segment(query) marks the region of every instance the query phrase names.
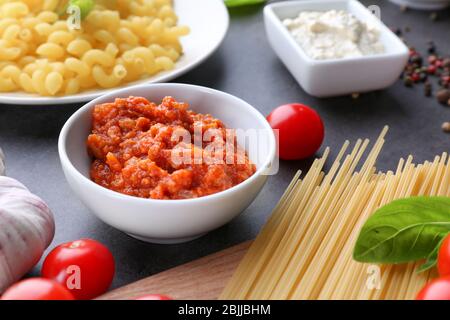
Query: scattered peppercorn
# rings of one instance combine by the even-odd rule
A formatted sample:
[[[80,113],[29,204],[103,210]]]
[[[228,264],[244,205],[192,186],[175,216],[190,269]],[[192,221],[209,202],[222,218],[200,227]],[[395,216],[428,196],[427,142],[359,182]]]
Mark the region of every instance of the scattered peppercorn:
[[[448,104],[448,102],[450,99],[450,90],[446,89],[442,89],[438,91],[436,95],[438,102],[442,104]]]
[[[433,54],[429,56],[428,59],[428,63],[432,65],[436,62],[437,58],[438,59],[436,55]]]
[[[402,30],[399,28],[392,28],[391,30],[399,37],[403,36],[402,35]]]
[[[443,60],[443,67],[446,68],[450,68],[450,58],[447,58]]]
[[[412,87],[414,83],[414,82],[410,76],[408,76],[404,78],[404,85],[407,87]]]
[[[415,72],[411,75],[410,79],[411,77],[411,79],[414,83],[418,83],[420,81],[420,77],[419,73]]]
[[[436,73],[437,69],[434,65],[431,65],[427,67],[427,70],[428,74],[433,75]]]
[[[428,48],[427,50],[429,54],[434,54],[436,51],[436,46],[433,41],[429,41],[428,44]]]
[[[437,21],[439,16],[438,17],[438,13],[436,12],[434,12],[430,14],[430,19],[433,21]]]
[[[428,80],[425,84],[424,88],[425,92],[425,96],[428,97],[432,96],[432,85]]]
[[[425,97],[430,97],[434,95],[439,103],[450,106],[450,56],[442,56],[438,51],[436,44],[432,41],[428,41],[426,49],[427,56],[422,55],[421,52],[414,47],[410,46],[409,49],[409,57],[408,62],[400,77],[406,87],[413,87],[418,86],[422,82],[424,86],[423,90]],[[450,122],[445,122],[442,126],[443,131],[450,132]],[[438,18],[436,13],[429,16],[434,20]],[[434,93],[433,87],[436,82],[439,86]],[[392,29],[399,36],[398,29]],[[404,39],[401,40],[407,43]],[[406,27],[405,31],[409,29]]]
[[[442,130],[447,133],[450,133],[450,122],[444,122],[442,125]]]
[[[420,66],[422,65],[423,61],[422,57],[418,54],[416,53],[410,57],[412,58],[410,59],[412,63],[417,65]]]

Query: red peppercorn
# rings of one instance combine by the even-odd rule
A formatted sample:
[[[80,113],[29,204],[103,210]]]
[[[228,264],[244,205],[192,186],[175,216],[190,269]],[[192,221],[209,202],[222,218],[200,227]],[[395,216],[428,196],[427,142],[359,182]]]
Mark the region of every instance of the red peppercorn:
[[[436,66],[432,65],[431,65],[427,67],[427,70],[428,74],[432,75],[436,73],[437,69]]]
[[[430,64],[434,64],[436,62],[437,58],[435,55],[431,55],[428,57],[428,61]]]
[[[437,68],[442,68],[443,66],[443,61],[441,59],[437,59],[434,64]]]
[[[411,75],[411,79],[416,83],[419,82],[421,78],[419,73],[414,73]]]
[[[450,84],[450,76],[444,76],[441,78],[444,85],[446,85]]]

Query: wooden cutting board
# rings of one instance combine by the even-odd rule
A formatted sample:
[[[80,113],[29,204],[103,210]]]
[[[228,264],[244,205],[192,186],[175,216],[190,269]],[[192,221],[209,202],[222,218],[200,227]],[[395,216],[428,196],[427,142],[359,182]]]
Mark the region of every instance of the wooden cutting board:
[[[118,289],[113,290],[97,299],[103,300],[127,300],[148,294],[162,294],[167,295],[177,300],[209,300],[218,298],[250,246],[251,241],[249,241],[222,251],[160,273],[149,277]]]

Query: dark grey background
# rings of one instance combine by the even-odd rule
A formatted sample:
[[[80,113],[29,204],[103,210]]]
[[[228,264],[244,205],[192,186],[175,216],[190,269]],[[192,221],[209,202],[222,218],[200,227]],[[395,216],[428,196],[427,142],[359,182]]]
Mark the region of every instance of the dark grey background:
[[[450,150],[450,135],[443,133],[440,128],[443,121],[450,121],[450,108],[441,107],[434,99],[424,97],[422,88],[406,89],[400,81],[388,90],[361,95],[357,100],[347,97],[320,100],[309,96],[303,91],[275,55],[267,42],[263,25],[262,6],[231,11],[231,27],[224,43],[214,55],[198,68],[175,81],[207,86],[228,92],[242,98],[266,115],[278,105],[290,102],[301,102],[313,107],[322,115],[326,128],[326,137],[323,147],[331,145],[334,156],[346,138],[355,140],[359,137],[375,138],[386,123],[391,127],[386,144],[378,164],[379,169],[393,169],[400,158],[412,153],[417,161],[431,160],[437,154]],[[56,218],[57,232],[51,248],[60,243],[84,237],[94,238],[106,244],[112,251],[117,261],[117,271],[114,288],[217,251],[255,237],[297,169],[307,170],[310,161],[282,162],[279,174],[271,178],[263,191],[250,208],[229,224],[196,241],[180,245],[152,245],[137,241],[104,224],[94,217],[72,193],[63,176],[57,154],[57,138],[62,126],[79,105],[44,107],[28,107],[0,105],[0,144],[7,156],[8,175],[19,180],[44,199],[52,209]],[[379,4],[382,9],[382,18],[387,25],[412,29],[405,35],[412,45],[424,49],[428,40],[434,40],[442,53],[450,54],[450,11],[441,12],[439,21],[432,22],[428,13],[412,11],[401,13],[398,7],[386,1],[368,0],[365,4]],[[32,272],[38,274],[39,267]]]

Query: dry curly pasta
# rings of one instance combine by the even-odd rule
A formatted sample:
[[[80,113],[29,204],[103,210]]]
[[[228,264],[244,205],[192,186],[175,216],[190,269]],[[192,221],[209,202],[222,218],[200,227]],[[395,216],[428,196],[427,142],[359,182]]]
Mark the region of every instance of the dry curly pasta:
[[[95,88],[110,88],[151,76],[160,72],[173,69],[182,53],[180,38],[189,33],[189,27],[177,25],[178,19],[173,9],[172,0],[97,0],[94,8],[81,23],[81,29],[73,29],[67,22],[67,16],[61,15],[67,4],[67,0],[0,0],[0,92],[24,91],[45,96],[68,95]]]

